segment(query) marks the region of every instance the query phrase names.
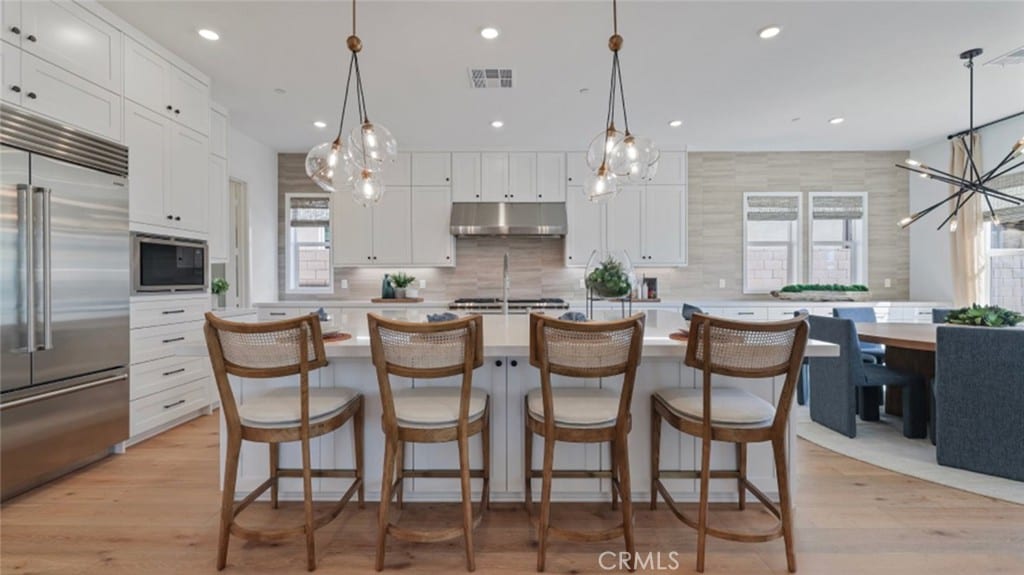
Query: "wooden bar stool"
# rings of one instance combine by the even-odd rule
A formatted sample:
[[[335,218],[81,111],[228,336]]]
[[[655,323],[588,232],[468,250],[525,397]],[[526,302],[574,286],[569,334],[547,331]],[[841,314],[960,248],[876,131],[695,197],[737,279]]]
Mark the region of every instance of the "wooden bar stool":
[[[537,571],[544,571],[548,542],[551,537],[580,542],[603,541],[623,537],[630,557],[630,570],[635,569],[635,551],[627,437],[631,427],[630,407],[637,368],[640,361],[644,329],[645,315],[641,313],[619,321],[599,322],[577,322],[554,319],[540,314],[530,315],[530,363],[540,370],[541,387],[528,392],[525,401],[525,490],[526,508],[539,540]],[[551,525],[551,491],[553,478],[607,478],[611,480],[613,510],[621,498],[622,524],[602,531],[584,531],[564,529]],[[555,445],[558,441],[576,443],[611,443],[611,468],[607,470],[553,470]],[[621,391],[580,387],[551,387],[551,374],[577,378],[590,378],[624,376]],[[534,433],[544,439],[543,470],[533,470],[532,445]],[[533,516],[532,478],[542,478],[540,517]]]
[[[387,538],[389,534],[399,539],[416,542],[437,542],[464,537],[467,571],[476,570],[472,534],[489,505],[490,475],[490,409],[488,393],[472,387],[473,371],[483,363],[483,317],[475,315],[444,322],[418,323],[389,320],[371,313],[368,318],[372,357],[377,373],[383,410],[382,425],[385,438],[384,467],[380,501],[376,569],[383,570]],[[459,478],[461,482],[463,526],[444,529],[408,529],[390,521],[389,508],[392,497],[397,493],[400,507],[404,478]],[[459,469],[408,469],[404,467],[404,446],[408,443],[441,443],[457,441],[459,453]],[[461,386],[431,386],[392,390],[390,379],[391,374],[421,380],[462,375]],[[483,456],[483,469],[471,469],[469,459],[469,437],[481,433]],[[473,517],[470,478],[483,478],[480,512]]]
[[[238,323],[221,319],[207,312],[204,330],[226,424],[227,442],[217,563],[218,571],[225,568],[229,541],[232,534],[250,541],[272,542],[303,534],[306,540],[308,571],[316,570],[315,531],[337,517],[355,493],[362,508],[364,499],[363,449],[364,397],[355,390],[347,388],[310,388],[308,375],[311,371],[327,365],[319,320],[315,315],[264,323]],[[278,508],[278,482],[281,477],[302,478],[305,519],[302,525],[270,530],[260,530],[241,526],[235,518],[269,488],[273,507]],[[338,429],[351,419],[353,423],[355,469],[311,469],[310,440]],[[242,440],[270,444],[270,477],[236,505],[234,497]],[[228,380],[228,374],[244,378],[272,378],[299,375],[298,387],[278,389],[237,403]],[[313,517],[312,482],[313,478],[353,478],[352,484],[328,513]],[[280,443],[300,441],[302,457],[302,469],[280,468],[278,464]]]
[[[808,327],[805,313],[788,321],[747,323],[695,314],[690,325],[685,364],[703,371],[703,389],[669,388],[652,393],[651,464],[651,509],[655,509],[659,492],[679,520],[698,531],[697,572],[704,572],[707,535],[740,542],[762,542],[784,537],[789,572],[796,572],[788,472],[785,445],[789,414],[807,340]],[[736,478],[738,487],[738,509],[744,510],[746,491],[750,491],[778,521],[772,529],[761,532],[740,532],[708,525],[709,483],[711,478]],[[700,471],[660,470],[660,435],[663,420],[679,431],[702,439]],[[778,484],[780,504],[776,505],[746,478],[747,443],[772,442]],[[745,390],[724,386],[712,386],[712,374],[743,378],[767,378],[786,375],[777,406]],[[661,480],[663,478],[699,478],[701,486],[697,520],[683,512]],[[736,443],[737,468],[733,470],[710,470],[711,441]]]

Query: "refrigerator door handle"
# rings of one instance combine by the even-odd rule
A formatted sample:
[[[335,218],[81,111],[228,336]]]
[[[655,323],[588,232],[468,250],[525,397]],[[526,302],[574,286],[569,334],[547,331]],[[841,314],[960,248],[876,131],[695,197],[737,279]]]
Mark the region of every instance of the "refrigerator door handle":
[[[43,280],[42,284],[43,292],[43,344],[41,350],[53,350],[52,333],[52,263],[51,254],[52,250],[51,235],[51,189],[47,188],[37,187],[32,190],[42,198],[41,206],[42,235],[42,270]]]
[[[0,403],[0,412],[5,410],[23,405],[40,402],[44,400],[69,394],[100,386],[127,379],[129,374],[122,374],[105,378],[79,385],[36,395],[23,398],[5,403]]]
[[[29,186],[25,184],[17,184],[17,190],[19,206],[19,243],[23,249],[22,256],[25,262],[25,272],[22,289],[23,300],[27,334],[25,352],[30,353],[35,350],[35,306],[34,229],[33,202],[29,192]]]

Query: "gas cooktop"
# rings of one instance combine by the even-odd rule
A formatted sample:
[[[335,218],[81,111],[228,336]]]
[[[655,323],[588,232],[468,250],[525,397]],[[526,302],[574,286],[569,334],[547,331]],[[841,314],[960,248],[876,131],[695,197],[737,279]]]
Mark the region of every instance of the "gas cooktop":
[[[569,305],[565,300],[558,298],[534,298],[530,299],[508,299],[508,310],[513,313],[526,313],[530,310],[559,309],[569,309]],[[448,309],[484,312],[500,312],[503,308],[503,300],[496,298],[459,298],[449,304]]]

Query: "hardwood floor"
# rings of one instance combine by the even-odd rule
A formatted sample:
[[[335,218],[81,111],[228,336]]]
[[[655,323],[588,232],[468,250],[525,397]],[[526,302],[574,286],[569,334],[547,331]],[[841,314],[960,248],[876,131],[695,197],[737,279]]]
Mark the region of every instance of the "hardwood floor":
[[[207,416],[5,504],[0,512],[0,570],[4,573],[213,574],[218,507],[217,418]],[[794,489],[798,572],[806,575],[1024,574],[1024,508],[888,472],[800,441]],[[495,505],[476,534],[477,573],[533,573],[536,557],[524,510],[512,505]],[[316,536],[320,573],[373,573],[376,507],[369,504],[364,511],[352,506]],[[664,510],[653,512],[638,504],[636,520],[637,552],[660,552],[662,567],[672,567],[670,552],[676,552],[680,573],[694,573],[696,535]],[[710,539],[707,574],[785,574],[783,543],[743,544]],[[225,573],[305,573],[304,541],[301,537],[273,546],[232,541]],[[384,570],[418,573],[464,573],[464,555],[460,540],[437,545],[392,542]],[[587,544],[553,542],[547,560],[548,573],[604,573],[598,562],[602,550],[621,551],[622,542]],[[607,504],[555,505],[554,522],[612,524],[617,516]],[[402,521],[431,523],[460,521],[457,506],[408,505]],[[297,521],[301,516],[301,505],[285,504],[273,515],[265,504],[256,504],[246,521]],[[719,509],[712,513],[712,521],[735,523],[737,512]],[[744,521],[762,512],[749,503]]]

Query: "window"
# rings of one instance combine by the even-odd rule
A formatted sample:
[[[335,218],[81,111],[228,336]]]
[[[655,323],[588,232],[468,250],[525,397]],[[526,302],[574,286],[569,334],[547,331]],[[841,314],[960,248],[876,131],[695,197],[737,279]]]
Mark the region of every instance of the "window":
[[[809,193],[811,218],[810,225],[809,284],[867,284],[866,264],[867,200],[866,193],[827,192],[829,193]]]
[[[992,205],[1001,224],[997,225],[991,221],[991,215],[986,209],[984,230],[988,258],[987,277],[989,300],[992,305],[997,305],[1016,311],[1024,311],[1024,206],[1014,206],[1008,202],[992,199]],[[988,186],[1013,196],[1024,198],[1024,172],[1019,172],[994,179]]]
[[[333,293],[333,271],[331,245],[332,241],[330,199],[330,195],[303,195],[287,194],[286,198],[287,212],[286,248],[287,280],[286,291],[294,293],[324,292]]]
[[[797,193],[766,193],[744,193],[744,249],[743,292],[749,294],[767,293],[798,281],[799,276],[800,244],[801,195]]]

